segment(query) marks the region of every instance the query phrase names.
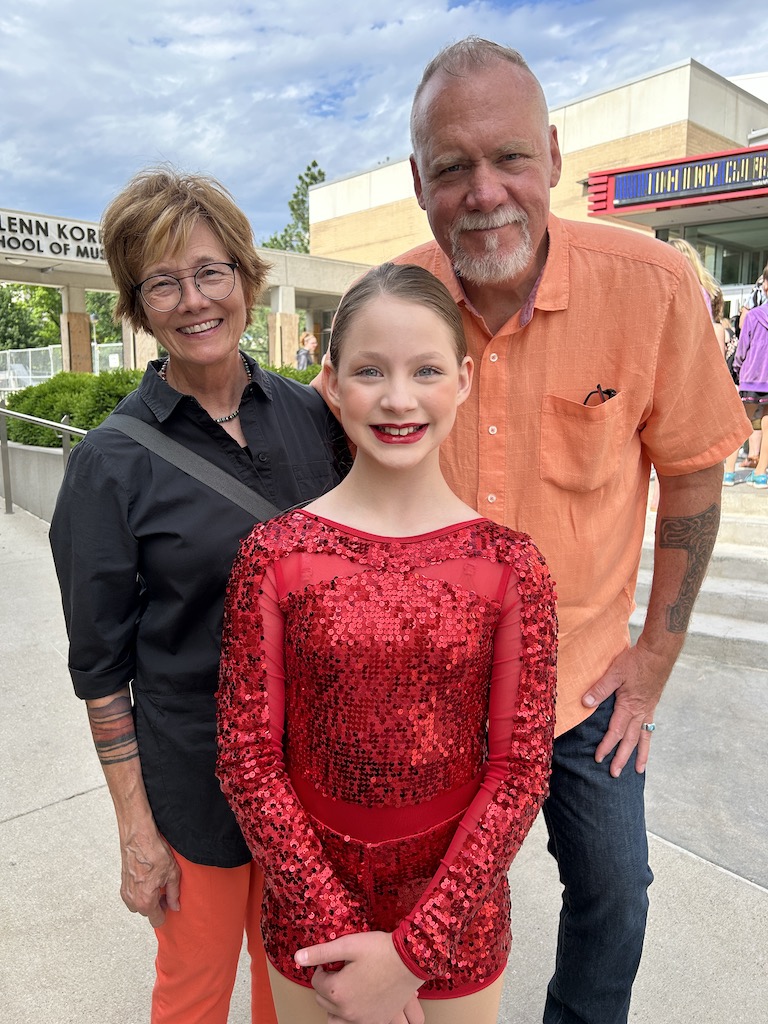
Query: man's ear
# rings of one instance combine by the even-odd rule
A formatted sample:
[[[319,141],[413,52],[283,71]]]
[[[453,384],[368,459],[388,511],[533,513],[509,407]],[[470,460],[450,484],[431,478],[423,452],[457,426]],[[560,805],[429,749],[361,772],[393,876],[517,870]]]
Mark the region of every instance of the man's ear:
[[[559,145],[556,126],[550,125],[548,129],[549,137],[549,144],[551,163],[550,186],[552,189],[557,185],[560,179],[562,170],[562,157]]]
[[[426,209],[423,192],[422,184],[415,157],[412,153],[410,157],[410,163],[412,172],[415,194],[420,207],[424,210]]]

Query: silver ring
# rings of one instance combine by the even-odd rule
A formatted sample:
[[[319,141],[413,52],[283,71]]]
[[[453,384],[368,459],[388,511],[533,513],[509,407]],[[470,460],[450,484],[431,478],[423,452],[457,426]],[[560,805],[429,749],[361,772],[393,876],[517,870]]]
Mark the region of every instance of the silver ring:
[[[649,732],[653,732],[656,728],[655,723],[643,723],[640,728],[645,731]]]

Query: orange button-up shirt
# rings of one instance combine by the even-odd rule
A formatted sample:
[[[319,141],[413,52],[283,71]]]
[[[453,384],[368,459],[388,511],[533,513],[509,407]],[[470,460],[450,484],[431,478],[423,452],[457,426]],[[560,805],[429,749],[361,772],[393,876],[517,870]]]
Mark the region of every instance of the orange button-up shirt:
[[[751,429],[720,352],[695,279],[684,259],[670,246],[626,229],[566,221],[550,216],[548,259],[530,301],[494,335],[470,304],[444,253],[432,241],[397,258],[395,262],[421,265],[444,282],[460,307],[475,374],[471,397],[459,408],[456,426],[440,451],[447,482],[464,501],[495,521],[530,534],[544,554],[557,585],[560,626],[557,720],[559,734],[589,715],[580,698],[629,643],[628,619],[632,611],[643,537],[651,462],[664,475],[682,475],[713,466],[739,447]],[[603,404],[584,406],[584,398],[599,386],[617,393]]]

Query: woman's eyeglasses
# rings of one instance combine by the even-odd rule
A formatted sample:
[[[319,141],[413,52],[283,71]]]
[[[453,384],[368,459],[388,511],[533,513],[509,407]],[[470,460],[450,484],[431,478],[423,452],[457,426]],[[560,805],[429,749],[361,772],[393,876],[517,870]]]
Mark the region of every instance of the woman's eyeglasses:
[[[156,311],[169,312],[175,309],[181,301],[182,293],[182,280],[192,276],[196,287],[203,296],[215,300],[227,298],[233,291],[235,284],[235,270],[239,267],[237,263],[217,263],[204,264],[193,273],[179,277],[168,274],[156,274],[134,286],[134,290],[139,292],[145,303]]]

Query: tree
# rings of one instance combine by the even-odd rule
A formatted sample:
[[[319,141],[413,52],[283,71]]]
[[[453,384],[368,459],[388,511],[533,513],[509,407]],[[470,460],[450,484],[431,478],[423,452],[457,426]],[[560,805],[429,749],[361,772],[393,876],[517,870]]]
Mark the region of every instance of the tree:
[[[37,340],[33,344],[40,347],[61,344],[61,332],[60,319],[62,311],[62,304],[61,293],[57,288],[41,286],[22,286],[25,293],[25,302],[35,324]]]
[[[100,344],[122,342],[122,329],[120,324],[116,324],[113,318],[114,310],[117,300],[117,292],[86,291],[86,309],[91,319],[95,340]]]
[[[36,332],[34,319],[21,293],[22,287],[18,285],[7,284],[0,286],[0,349],[23,349],[36,347]]]
[[[22,349],[47,346],[60,343],[59,321],[61,310],[61,298],[57,289],[24,284],[7,284],[0,287],[0,308],[0,349]]]
[[[309,253],[309,211],[308,192],[310,187],[325,180],[325,173],[314,159],[299,176],[297,185],[288,204],[292,219],[280,233],[275,233],[260,243],[262,247],[304,253]]]

